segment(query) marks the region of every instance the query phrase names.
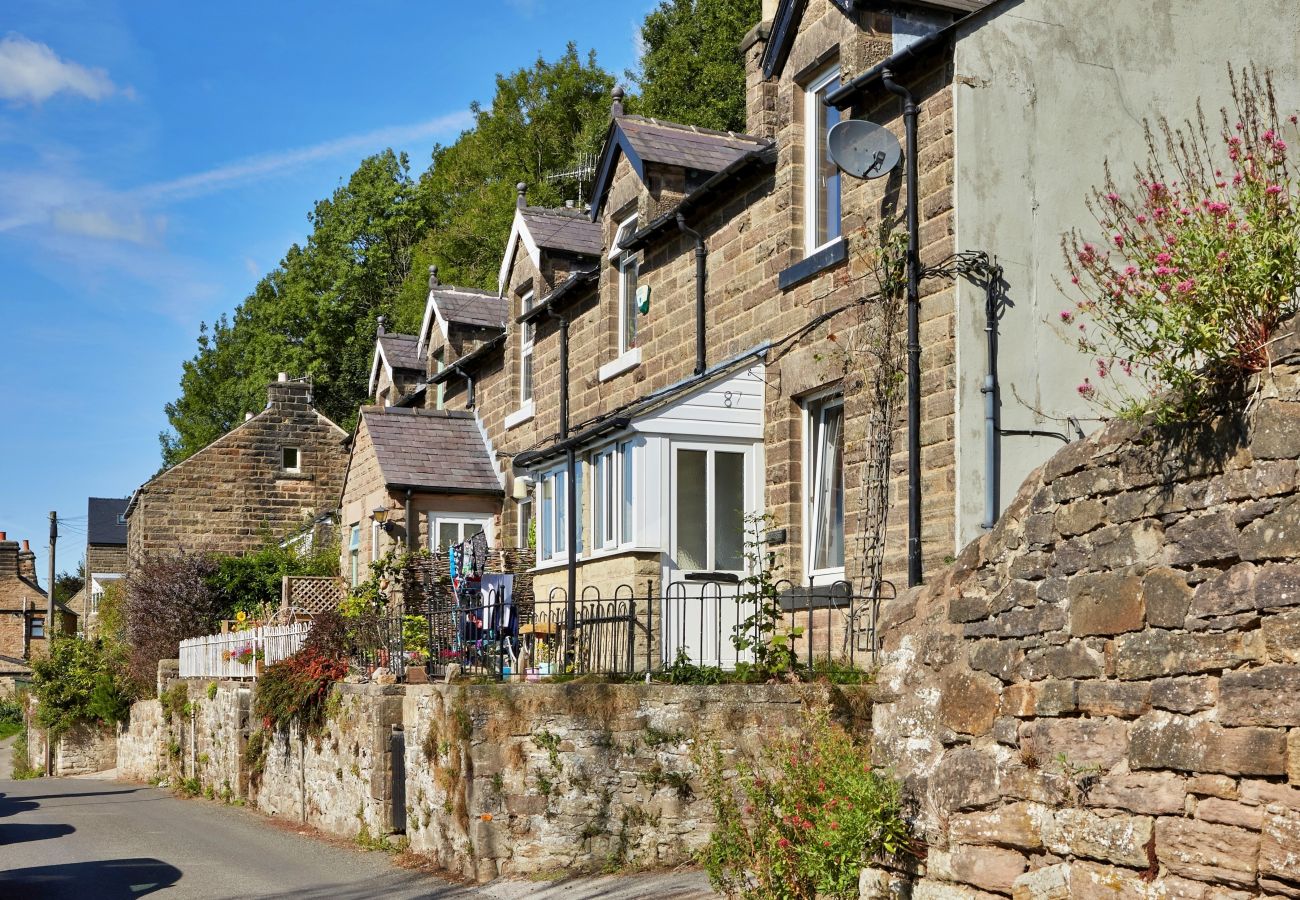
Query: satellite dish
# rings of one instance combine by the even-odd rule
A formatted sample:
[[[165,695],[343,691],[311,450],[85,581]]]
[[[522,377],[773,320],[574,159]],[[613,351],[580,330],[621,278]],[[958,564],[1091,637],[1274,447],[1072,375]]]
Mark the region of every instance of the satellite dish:
[[[888,129],[874,123],[859,119],[845,119],[833,126],[828,134],[828,149],[831,158],[842,171],[854,177],[872,179],[884,176],[898,165],[903,154],[898,140]]]

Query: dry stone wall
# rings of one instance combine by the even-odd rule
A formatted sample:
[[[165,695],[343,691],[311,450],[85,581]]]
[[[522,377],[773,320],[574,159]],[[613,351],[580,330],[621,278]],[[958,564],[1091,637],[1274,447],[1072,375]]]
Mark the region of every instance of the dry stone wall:
[[[930,852],[912,897],[1300,897],[1300,506],[1296,461],[1300,454],[1300,373],[1293,338],[1250,412],[1177,433],[1120,422],[1062,451],[1032,476],[997,526],[932,582],[883,608],[884,662],[876,689],[874,740],[877,754],[903,775]],[[863,896],[885,896],[893,878],[875,871],[864,874]]]
[[[681,865],[706,842],[715,822],[713,805],[702,788],[695,751],[716,743],[727,765],[758,756],[768,743],[800,733],[810,707],[834,706],[866,725],[865,689],[778,685],[691,687],[656,685],[570,685],[408,686],[406,697],[407,832],[412,850],[430,855],[440,865],[464,877],[487,880],[496,876]]]

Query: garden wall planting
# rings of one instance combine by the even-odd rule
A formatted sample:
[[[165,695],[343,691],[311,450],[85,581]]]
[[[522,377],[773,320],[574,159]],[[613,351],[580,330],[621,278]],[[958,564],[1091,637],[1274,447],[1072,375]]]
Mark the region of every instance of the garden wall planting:
[[[1191,433],[1167,434],[1120,422],[1062,451],[1031,477],[996,527],[928,585],[904,595],[881,611],[885,653],[875,692],[873,749],[903,777],[930,853],[912,897],[1300,897],[1300,506],[1296,461],[1300,454],[1300,356],[1291,337],[1249,415],[1218,419]],[[895,877],[871,870],[863,878],[863,897],[886,897]]]

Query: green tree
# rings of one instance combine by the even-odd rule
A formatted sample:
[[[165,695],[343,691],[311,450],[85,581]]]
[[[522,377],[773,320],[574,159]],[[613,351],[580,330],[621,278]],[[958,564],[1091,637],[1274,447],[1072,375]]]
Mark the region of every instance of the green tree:
[[[77,572],[73,573],[65,571],[57,575],[55,581],[54,596],[55,602],[66,603],[85,586],[85,565],[84,560],[78,564]]]
[[[761,19],[761,0],[664,0],[644,21],[641,31],[643,50],[640,73],[627,73],[640,90],[640,111],[646,115],[717,130],[744,131],[746,127],[746,90],[744,62],[739,46],[744,36]]]
[[[33,659],[33,687],[38,700],[36,721],[55,736],[79,723],[100,721],[109,724],[123,720],[128,713],[131,699],[131,688],[100,641],[70,636],[61,636],[53,640],[48,654]]]

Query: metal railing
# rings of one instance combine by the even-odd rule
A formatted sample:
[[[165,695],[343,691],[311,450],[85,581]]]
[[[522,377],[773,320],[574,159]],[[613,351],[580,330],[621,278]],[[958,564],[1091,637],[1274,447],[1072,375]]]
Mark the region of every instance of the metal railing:
[[[226,678],[235,679],[256,677],[260,663],[269,665],[289,657],[301,647],[310,629],[309,621],[283,625],[257,626],[235,632],[207,635],[180,641],[180,676],[184,678]]]

